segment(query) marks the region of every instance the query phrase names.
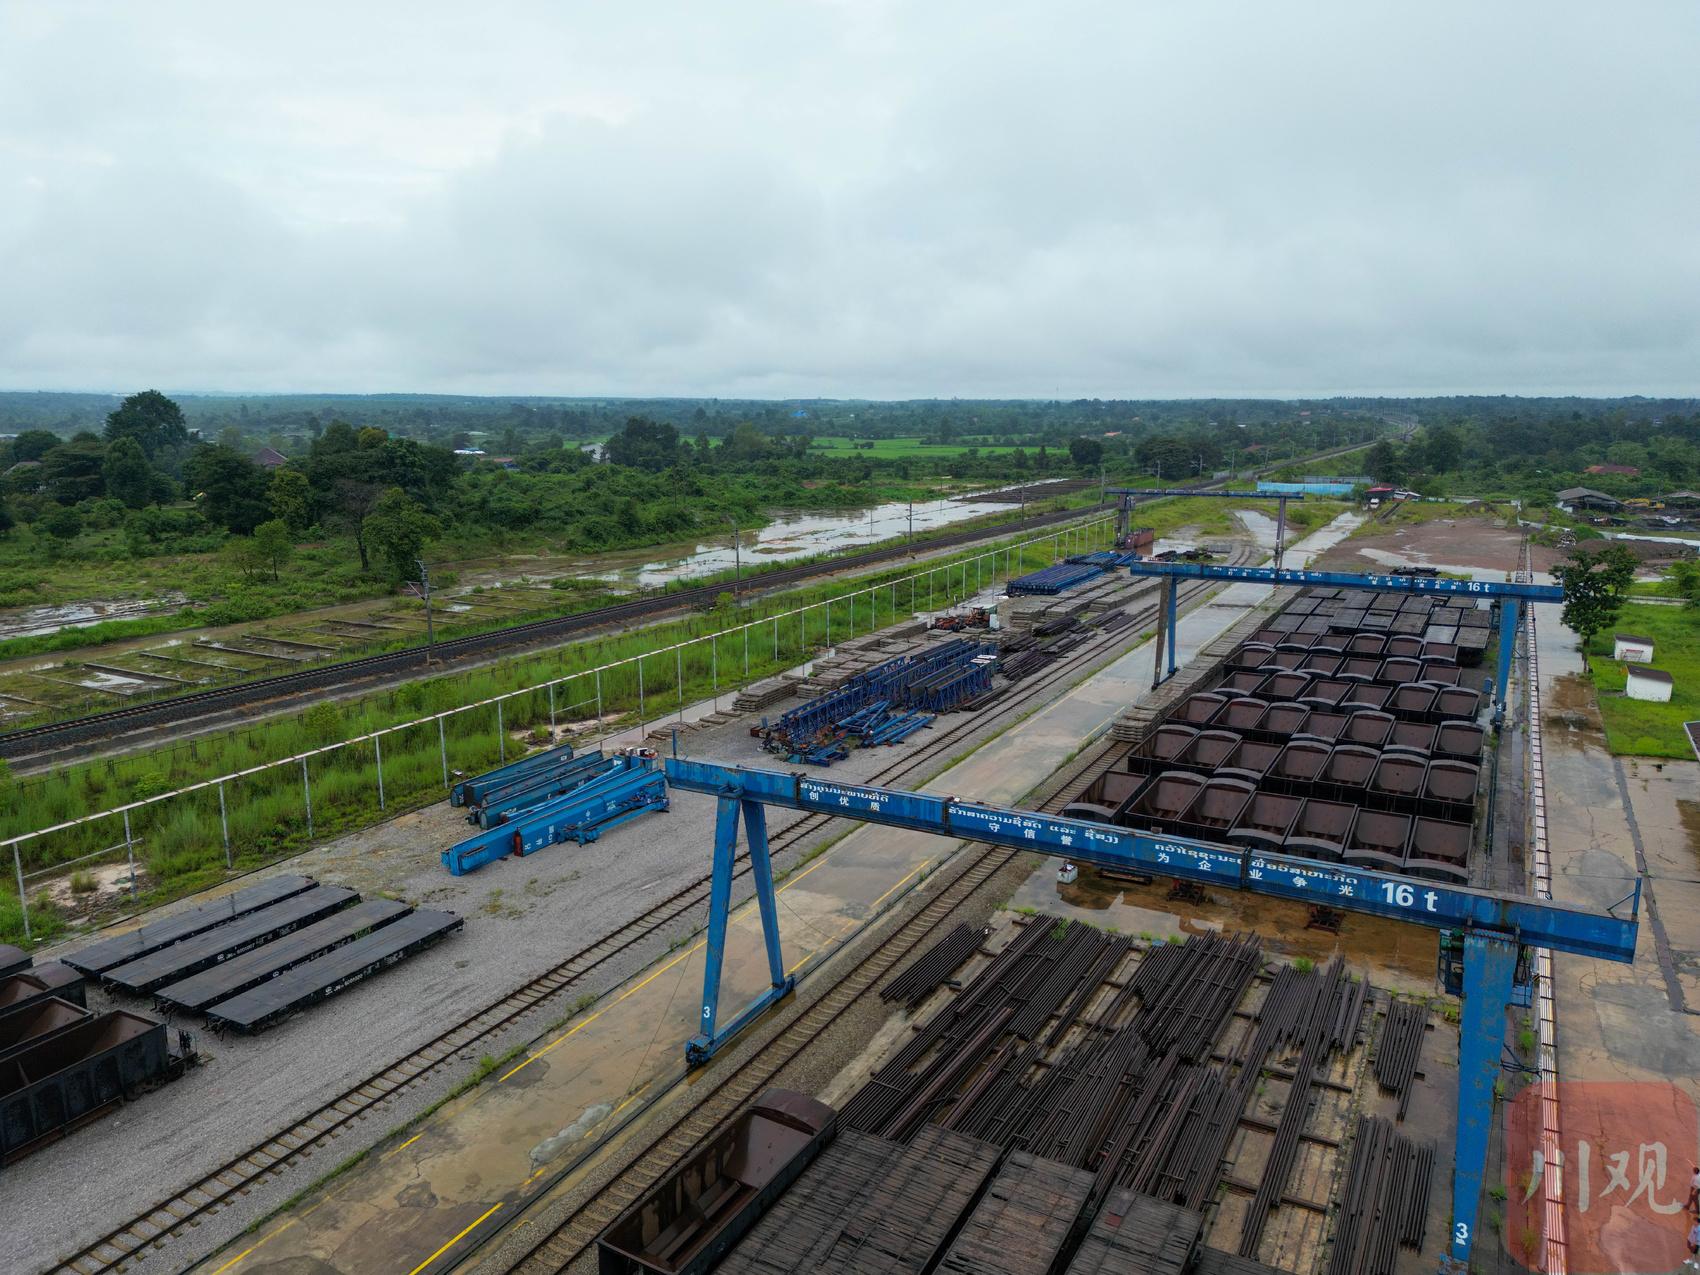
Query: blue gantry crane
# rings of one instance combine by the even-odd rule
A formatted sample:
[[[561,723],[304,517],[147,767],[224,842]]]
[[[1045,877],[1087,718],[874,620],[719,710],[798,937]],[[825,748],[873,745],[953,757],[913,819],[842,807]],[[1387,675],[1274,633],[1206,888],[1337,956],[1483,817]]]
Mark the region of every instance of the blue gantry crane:
[[[1468,1262],[1485,1168],[1508,1004],[1520,946],[1538,947],[1626,964],[1633,959],[1638,931],[1639,879],[1626,897],[1628,917],[1517,895],[1467,888],[1222,845],[1158,836],[1130,829],[914,792],[814,779],[804,774],[739,768],[670,757],[664,765],[671,786],[716,796],[718,805],[700,1031],[687,1044],[687,1063],[701,1065],[724,1043],[794,988],[781,954],[775,892],[766,834],[766,806],[839,816],[1062,857],[1073,862],[1215,885],[1463,933],[1464,961],[1457,1138],[1453,1185],[1451,1257]],[[718,1005],[739,823],[744,827],[764,937],[771,987],[724,1026],[718,1025]]]
[[[1502,606],[1495,704],[1504,707],[1521,601],[1562,602],[1563,590],[1556,586],[1527,583],[1462,580],[1427,576],[1381,575],[1273,568],[1139,561],[1126,567],[1132,575],[1182,579],[1195,579],[1287,585],[1333,587],[1385,592],[1466,596],[1496,601]],[[1164,623],[1169,637],[1167,677],[1177,672],[1174,636],[1178,613],[1173,587],[1166,590]]]
[[[1278,502],[1277,536],[1274,556],[1276,565],[1280,566],[1283,549],[1286,505],[1289,500],[1303,501],[1303,494],[1257,491],[1202,490],[1186,488],[1117,488],[1105,488],[1105,494],[1118,497],[1117,522],[1115,545],[1119,549],[1131,549],[1131,509],[1138,500],[1166,497],[1196,497],[1247,500],[1274,500]]]

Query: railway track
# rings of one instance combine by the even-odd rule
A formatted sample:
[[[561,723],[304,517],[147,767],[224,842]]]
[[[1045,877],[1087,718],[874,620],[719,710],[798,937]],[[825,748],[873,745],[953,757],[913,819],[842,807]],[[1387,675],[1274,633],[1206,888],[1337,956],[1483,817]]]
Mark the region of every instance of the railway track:
[[[695,1094],[691,1108],[650,1140],[605,1188],[573,1210],[564,1220],[505,1269],[507,1275],[556,1275],[588,1251],[602,1231],[736,1114],[850,1010],[873,991],[906,958],[938,935],[940,927],[1020,852],[1011,849],[980,845],[968,848],[953,878],[920,910],[887,939],[875,947],[773,1039],[721,1078],[713,1091]],[[1037,807],[1053,814],[1064,802],[1071,779],[1104,762],[1106,755],[1129,747],[1108,739],[1074,762],[1049,785],[1051,792]]]
[[[427,647],[415,646],[377,655],[323,664],[309,669],[158,699],[70,719],[0,733],[0,758],[15,761],[35,759],[139,729],[178,724],[201,717],[312,694],[416,670],[424,664]],[[608,625],[650,618],[703,603],[712,603],[724,589],[722,585],[705,585],[615,604],[570,616],[549,618],[437,643],[429,648],[433,659],[451,661],[571,637]],[[764,572],[750,586],[762,590],[902,558],[910,552],[909,544],[897,544],[819,562]],[[923,549],[950,548],[1048,526],[1111,508],[1105,504],[1061,511],[945,535],[924,542]],[[1365,444],[1351,444],[1303,458],[1309,463],[1361,449]],[[1180,485],[1206,492],[1224,487],[1226,482],[1212,479]]]
[[[149,701],[82,717],[0,733],[0,759],[25,760],[140,729],[177,724],[200,717],[335,689],[421,668],[428,648],[414,645],[398,651],[319,665],[308,669]],[[618,603],[569,616],[548,618],[436,643],[428,649],[433,660],[448,662],[570,637],[611,625],[652,618],[701,604],[711,604],[726,588],[719,584],[689,588]],[[760,574],[749,587],[762,590],[902,558],[912,547],[902,544]],[[923,543],[922,549],[950,548],[1066,522],[1108,508],[1097,506],[1050,513],[934,538]]]
[[[133,1217],[52,1268],[56,1275],[105,1275],[129,1270],[157,1247],[235,1201],[323,1145],[391,1099],[547,1003],[604,964],[660,932],[708,901],[709,878],[706,874],[654,906],[356,1085],[302,1120],[227,1161],[199,1181]],[[929,766],[969,735],[1010,714],[1025,712],[1033,702],[1105,651],[1125,641],[1130,628],[1156,618],[1156,605],[1136,611],[1134,623],[1090,639],[1016,685],[981,713],[969,714],[929,739],[926,751],[905,753],[864,781],[875,784],[894,783]],[[778,853],[813,837],[831,821],[829,816],[809,814],[772,833],[769,848]],[[1183,602],[1214,586],[1202,582],[1182,588]],[[740,854],[736,878],[748,872],[746,856]],[[1234,555],[1236,565],[1251,555],[1243,548]]]

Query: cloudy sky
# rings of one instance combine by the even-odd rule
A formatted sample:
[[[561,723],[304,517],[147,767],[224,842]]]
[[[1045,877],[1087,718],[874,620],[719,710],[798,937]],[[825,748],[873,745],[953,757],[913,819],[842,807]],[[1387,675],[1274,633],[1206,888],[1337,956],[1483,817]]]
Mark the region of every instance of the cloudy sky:
[[[896,0],[646,3],[157,3],[7,0],[0,7],[0,387],[19,389],[315,390],[570,394],[1157,396],[1451,391],[1695,394],[1700,384],[1700,4],[1248,2]]]

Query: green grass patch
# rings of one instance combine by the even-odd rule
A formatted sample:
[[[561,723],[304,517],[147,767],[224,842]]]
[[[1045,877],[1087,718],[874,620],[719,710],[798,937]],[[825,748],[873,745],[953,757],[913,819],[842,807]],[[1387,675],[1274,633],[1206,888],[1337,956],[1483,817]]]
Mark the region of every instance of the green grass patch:
[[[1695,755],[1683,729],[1683,722],[1700,719],[1700,612],[1692,608],[1630,603],[1625,606],[1614,629],[1596,636],[1588,651],[1589,666],[1596,686],[1609,747],[1617,754],[1691,759]],[[1666,704],[1627,699],[1624,692],[1627,665],[1612,658],[1613,632],[1628,632],[1652,638],[1656,647],[1652,667],[1668,672],[1674,680],[1672,699]]]
[[[814,439],[810,447],[811,452],[877,459],[930,458],[949,458],[975,453],[982,455],[1008,454],[1018,449],[1016,445],[962,440],[945,443],[935,443],[919,436],[860,439],[843,436],[822,436]],[[1050,448],[1048,453],[1064,466],[1069,462],[1066,447]],[[1036,457],[1037,445],[1021,449]]]

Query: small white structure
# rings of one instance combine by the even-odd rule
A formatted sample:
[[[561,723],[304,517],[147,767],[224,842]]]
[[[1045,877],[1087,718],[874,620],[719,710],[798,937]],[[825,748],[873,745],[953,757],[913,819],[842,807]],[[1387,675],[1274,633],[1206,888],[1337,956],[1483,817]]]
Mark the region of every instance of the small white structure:
[[[1650,638],[1628,634],[1620,633],[1614,636],[1614,647],[1613,658],[1624,662],[1651,663],[1654,653],[1654,641]]]
[[[1626,691],[1627,698],[1656,702],[1670,702],[1674,684],[1670,674],[1658,669],[1633,667],[1627,670]]]

